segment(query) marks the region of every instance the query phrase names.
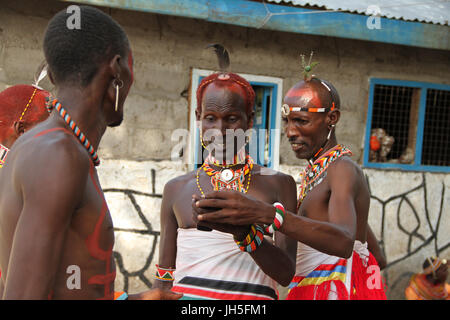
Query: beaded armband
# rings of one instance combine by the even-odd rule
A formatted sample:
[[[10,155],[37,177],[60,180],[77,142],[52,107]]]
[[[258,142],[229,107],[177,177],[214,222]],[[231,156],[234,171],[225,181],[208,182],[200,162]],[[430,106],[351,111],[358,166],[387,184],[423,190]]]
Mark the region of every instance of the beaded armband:
[[[249,253],[254,251],[262,244],[264,235],[264,231],[263,228],[258,225],[253,224],[255,225],[252,225],[249,233],[245,238],[244,240],[240,241],[235,240],[236,244],[238,245],[240,250],[245,252],[249,252]]]
[[[274,232],[279,230],[284,221],[285,211],[284,207],[281,203],[277,202],[276,202],[272,205],[275,207],[276,211],[274,222],[270,225],[265,225],[265,229],[266,233],[273,234]]]
[[[174,281],[173,272],[176,270],[172,268],[163,268],[156,264],[156,271],[155,278],[162,281]]]

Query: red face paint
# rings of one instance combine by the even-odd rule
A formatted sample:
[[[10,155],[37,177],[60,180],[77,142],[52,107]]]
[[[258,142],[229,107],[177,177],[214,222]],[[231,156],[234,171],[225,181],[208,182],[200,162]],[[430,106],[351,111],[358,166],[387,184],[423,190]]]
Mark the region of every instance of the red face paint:
[[[299,87],[296,86],[288,91],[286,95],[287,98],[297,99],[296,106],[300,107],[317,108],[323,108],[319,95],[315,89],[311,87],[307,87],[303,86]]]
[[[134,80],[133,63],[133,57],[132,52],[130,49],[128,56],[128,66],[130,70],[131,74],[131,82],[132,84]]]

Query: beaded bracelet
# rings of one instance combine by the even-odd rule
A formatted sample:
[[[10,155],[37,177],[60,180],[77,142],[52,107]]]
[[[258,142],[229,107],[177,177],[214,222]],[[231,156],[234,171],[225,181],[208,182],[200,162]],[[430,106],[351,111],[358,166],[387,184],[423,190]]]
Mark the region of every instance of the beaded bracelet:
[[[250,232],[248,236],[242,241],[235,241],[238,245],[240,250],[245,252],[249,252],[249,253],[254,251],[262,244],[264,236],[264,232],[263,228],[258,225],[252,225],[256,231],[252,238],[252,229]],[[250,242],[247,241],[249,236],[250,236],[251,240]]]
[[[265,225],[265,229],[266,233],[273,234],[274,232],[279,230],[284,221],[285,210],[283,205],[278,202],[276,202],[272,205],[275,207],[276,211],[275,217],[273,223],[269,225]]]
[[[173,272],[176,270],[172,268],[163,268],[156,264],[156,271],[155,278],[162,281],[174,281]]]
[[[256,235],[257,232],[255,224],[250,226],[250,231],[244,239],[240,241],[236,240],[235,241],[238,246],[246,246],[251,243]]]

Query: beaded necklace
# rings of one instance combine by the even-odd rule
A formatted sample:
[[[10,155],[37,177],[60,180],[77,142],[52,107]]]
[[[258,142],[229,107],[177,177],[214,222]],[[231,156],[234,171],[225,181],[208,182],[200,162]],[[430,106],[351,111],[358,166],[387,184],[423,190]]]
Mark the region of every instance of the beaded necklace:
[[[81,131],[79,128],[71,118],[67,112],[58,101],[57,99],[54,99],[51,104],[51,106],[48,106],[49,113],[54,107],[58,112],[59,114],[68,125],[75,135],[86,149],[91,157],[94,164],[96,166],[100,165],[100,161],[96,152],[85,135]]]
[[[297,212],[308,192],[312,190],[316,186],[321,183],[326,176],[326,171],[329,165],[341,157],[345,155],[352,155],[352,152],[346,147],[340,144],[339,144],[334,147],[321,156],[312,163],[308,164],[308,165],[300,175],[299,197],[297,205]]]
[[[242,147],[233,158],[231,162],[226,161],[220,161],[213,156],[212,157],[212,153],[209,153],[209,154],[205,160],[208,164],[212,164],[218,167],[224,168],[228,168],[236,165],[245,163],[246,159],[246,152],[245,147]]]
[[[203,189],[201,187],[199,180],[199,172],[203,169],[207,175],[211,177],[211,183],[215,191],[224,190],[235,190],[240,192],[247,193],[250,185],[251,177],[251,172],[253,168],[253,160],[249,154],[245,158],[245,163],[243,167],[239,169],[235,170],[227,167],[227,168],[218,171],[211,167],[208,161],[205,160],[204,164],[197,170],[196,177],[197,186],[202,195],[204,195]],[[248,173],[247,185],[248,186],[244,187],[244,179]]]

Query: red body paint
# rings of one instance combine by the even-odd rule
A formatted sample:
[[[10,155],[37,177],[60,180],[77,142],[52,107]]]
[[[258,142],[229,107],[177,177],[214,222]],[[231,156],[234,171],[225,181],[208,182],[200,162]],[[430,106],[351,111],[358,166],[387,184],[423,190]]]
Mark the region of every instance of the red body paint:
[[[87,237],[85,241],[90,255],[95,259],[105,261],[106,267],[105,274],[95,275],[88,279],[88,284],[100,285],[104,285],[104,297],[97,299],[100,300],[110,300],[114,298],[114,293],[111,289],[111,285],[114,281],[116,276],[116,271],[111,272],[112,252],[113,247],[112,245],[106,250],[101,249],[99,245],[100,241],[100,235],[101,227],[106,215],[108,208],[103,193],[97,183],[94,176],[94,166],[91,161],[90,172],[90,178],[97,192],[102,199],[102,206],[99,217],[96,223],[93,233]]]

